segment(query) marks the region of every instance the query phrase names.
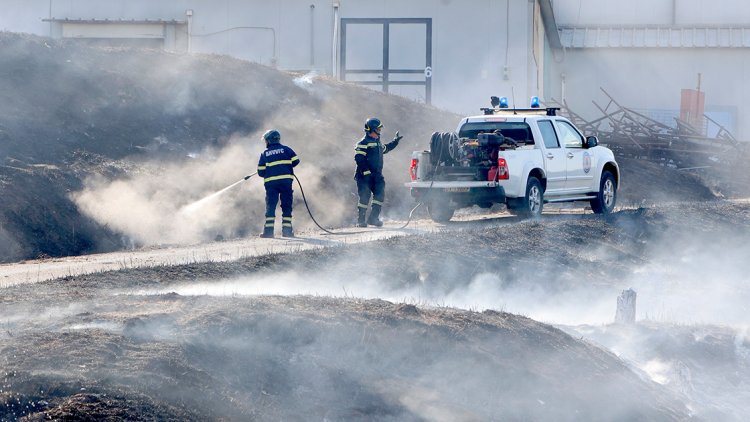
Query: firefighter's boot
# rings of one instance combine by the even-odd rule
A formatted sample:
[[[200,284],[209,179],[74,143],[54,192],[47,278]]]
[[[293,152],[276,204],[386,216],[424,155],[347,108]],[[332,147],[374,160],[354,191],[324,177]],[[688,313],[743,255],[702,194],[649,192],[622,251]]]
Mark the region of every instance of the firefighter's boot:
[[[272,226],[270,227],[264,227],[264,228],[263,232],[259,235],[261,238],[273,238],[274,236],[274,227]]]
[[[378,227],[382,227],[383,226],[383,222],[379,219],[379,215],[381,210],[381,206],[373,203],[372,208],[370,214],[367,220],[367,224]]]
[[[292,217],[283,217],[282,220],[282,236],[285,237],[295,237],[292,225]]]
[[[367,227],[366,218],[366,211],[368,211],[364,208],[358,208],[358,216],[357,227]]]

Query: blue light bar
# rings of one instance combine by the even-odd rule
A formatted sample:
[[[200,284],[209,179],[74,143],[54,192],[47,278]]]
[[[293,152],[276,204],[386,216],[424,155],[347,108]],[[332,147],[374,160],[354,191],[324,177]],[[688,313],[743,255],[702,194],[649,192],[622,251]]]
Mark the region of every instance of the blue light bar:
[[[502,108],[508,108],[509,104],[508,103],[508,98],[506,97],[501,97],[499,101],[499,107]]]
[[[532,97],[531,98],[531,105],[530,103],[531,108],[540,108],[540,103],[539,98],[538,96],[534,96]]]

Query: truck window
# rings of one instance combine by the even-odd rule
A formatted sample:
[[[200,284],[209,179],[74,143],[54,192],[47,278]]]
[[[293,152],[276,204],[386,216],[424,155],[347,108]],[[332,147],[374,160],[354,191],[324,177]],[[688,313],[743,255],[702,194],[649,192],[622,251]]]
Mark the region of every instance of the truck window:
[[[525,122],[470,122],[461,126],[458,136],[462,138],[476,139],[479,133],[492,133],[499,130],[503,136],[511,138],[517,142],[523,142],[527,145],[534,145],[534,139],[529,125]]]
[[[556,123],[560,136],[563,145],[567,148],[583,148],[583,138],[580,134],[570,123],[563,121],[557,120]]]
[[[559,142],[551,121],[547,120],[539,120],[538,124],[543,140],[545,147],[549,149],[560,148]]]

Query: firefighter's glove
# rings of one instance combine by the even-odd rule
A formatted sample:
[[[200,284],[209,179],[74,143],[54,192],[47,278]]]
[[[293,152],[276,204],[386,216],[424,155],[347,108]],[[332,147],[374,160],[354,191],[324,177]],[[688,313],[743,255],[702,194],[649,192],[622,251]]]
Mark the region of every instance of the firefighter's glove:
[[[396,147],[401,139],[404,137],[398,133],[400,132],[397,131],[393,139],[393,147]]]

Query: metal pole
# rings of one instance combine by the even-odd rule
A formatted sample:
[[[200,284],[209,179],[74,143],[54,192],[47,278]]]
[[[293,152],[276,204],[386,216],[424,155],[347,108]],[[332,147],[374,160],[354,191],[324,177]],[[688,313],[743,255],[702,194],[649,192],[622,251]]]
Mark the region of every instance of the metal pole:
[[[314,19],[315,5],[310,3],[310,66],[312,71],[315,64],[314,41],[315,28],[314,25]]]
[[[338,51],[339,29],[339,3],[335,2],[333,5],[333,17],[334,21],[333,23],[332,46],[332,69],[331,74],[334,78],[338,78]]]
[[[186,13],[187,21],[187,51],[189,55],[192,51],[192,22],[193,10],[191,9],[187,9],[185,13]]]
[[[52,0],[49,0],[49,15],[48,13],[49,19],[49,36],[52,37],[52,30],[53,26],[52,17]]]

